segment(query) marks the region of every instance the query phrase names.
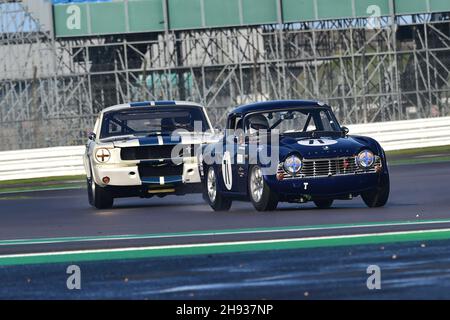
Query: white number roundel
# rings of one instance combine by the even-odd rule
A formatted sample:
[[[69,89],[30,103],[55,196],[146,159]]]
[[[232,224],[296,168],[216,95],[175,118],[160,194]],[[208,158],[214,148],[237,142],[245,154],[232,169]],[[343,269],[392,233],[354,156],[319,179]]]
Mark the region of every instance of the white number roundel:
[[[232,176],[231,157],[231,153],[228,151],[226,151],[223,156],[222,167],[222,174],[225,186],[229,190],[233,189],[232,188],[232,180],[233,180]]]

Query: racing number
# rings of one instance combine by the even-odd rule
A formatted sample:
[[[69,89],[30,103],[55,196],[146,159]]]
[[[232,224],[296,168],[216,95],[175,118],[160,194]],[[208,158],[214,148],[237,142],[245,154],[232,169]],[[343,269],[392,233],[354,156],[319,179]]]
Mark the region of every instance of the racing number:
[[[231,154],[228,150],[224,154],[223,158],[222,167],[222,172],[224,183],[227,189],[230,190],[232,189],[232,177],[231,158]]]

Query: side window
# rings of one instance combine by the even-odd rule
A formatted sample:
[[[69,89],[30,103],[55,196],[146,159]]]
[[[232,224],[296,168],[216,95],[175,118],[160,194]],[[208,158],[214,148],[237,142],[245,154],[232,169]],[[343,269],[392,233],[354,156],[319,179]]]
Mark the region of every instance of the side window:
[[[117,123],[109,122],[109,134],[114,134],[121,133],[122,131],[122,127],[116,124]]]
[[[243,121],[242,117],[236,117],[235,120],[235,125],[234,130],[242,130],[243,128]]]
[[[324,132],[325,131],[333,131],[333,128],[327,115],[325,112],[321,111],[320,113],[320,117],[322,124]]]
[[[242,129],[243,128],[242,123],[242,117],[234,117],[230,119],[229,120],[227,125],[227,129],[233,130],[234,131],[238,129]]]
[[[96,120],[93,131],[94,132],[97,134],[98,134],[98,131],[100,123],[100,118],[99,116]]]
[[[306,130],[308,132],[314,131],[318,129],[316,123],[316,117],[313,116],[313,114],[310,114],[311,118],[310,116],[309,121],[307,124],[308,124]]]

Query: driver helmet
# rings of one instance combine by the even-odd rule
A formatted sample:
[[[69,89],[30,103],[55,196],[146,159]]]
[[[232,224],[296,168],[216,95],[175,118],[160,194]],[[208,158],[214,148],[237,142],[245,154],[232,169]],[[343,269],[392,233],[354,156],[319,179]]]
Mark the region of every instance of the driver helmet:
[[[254,134],[256,133],[260,130],[269,130],[269,122],[265,116],[261,114],[257,114],[257,115],[250,116],[249,121],[249,132],[250,134]]]

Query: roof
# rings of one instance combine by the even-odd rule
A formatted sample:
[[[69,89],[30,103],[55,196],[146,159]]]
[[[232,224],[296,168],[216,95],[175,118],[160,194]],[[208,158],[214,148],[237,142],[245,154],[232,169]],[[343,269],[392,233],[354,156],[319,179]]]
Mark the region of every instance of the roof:
[[[179,106],[183,107],[183,106],[203,108],[203,106],[197,103],[185,101],[143,101],[141,102],[135,102],[124,104],[117,105],[109,107],[106,108],[101,111],[103,113],[122,110],[137,107],[158,107],[175,106]]]
[[[230,114],[240,115],[254,112],[263,111],[269,111],[275,109],[296,109],[300,107],[313,107],[315,106],[320,107],[331,108],[324,103],[318,101],[308,100],[276,100],[274,101],[259,102],[240,106],[233,110]]]

